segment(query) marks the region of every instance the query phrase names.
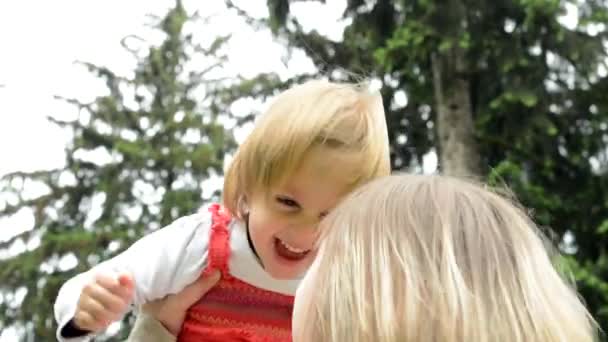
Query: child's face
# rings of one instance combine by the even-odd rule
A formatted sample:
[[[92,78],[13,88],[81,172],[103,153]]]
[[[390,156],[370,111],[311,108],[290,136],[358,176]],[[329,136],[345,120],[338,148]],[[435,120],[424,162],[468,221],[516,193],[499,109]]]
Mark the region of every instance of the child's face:
[[[249,226],[252,242],[266,271],[273,277],[279,279],[295,279],[301,277],[312,263],[316,253],[313,247],[318,234],[317,227],[320,220],[332,209],[348,190],[345,174],[348,170],[348,166],[339,163],[340,157],[337,153],[326,150],[319,150],[310,154],[302,163],[303,167],[297,170],[289,180],[267,191],[255,191],[249,201]]]

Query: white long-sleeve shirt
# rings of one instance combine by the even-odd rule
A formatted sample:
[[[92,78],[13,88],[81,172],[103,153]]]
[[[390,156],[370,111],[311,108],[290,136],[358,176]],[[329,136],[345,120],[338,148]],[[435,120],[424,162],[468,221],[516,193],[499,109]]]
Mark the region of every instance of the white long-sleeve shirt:
[[[82,289],[99,273],[112,274],[127,272],[131,274],[135,284],[133,306],[138,307],[147,302],[162,298],[169,294],[177,293],[197,279],[207,264],[208,243],[211,224],[211,216],[207,211],[181,218],[168,226],[143,237],[122,253],[69,280],[61,287],[54,307],[55,317],[58,324],[57,339],[62,342],[75,342],[88,341],[92,335],[75,338],[68,338],[61,336],[61,331],[74,316]],[[271,277],[258,262],[248,243],[246,228],[241,221],[233,220],[230,225],[230,245],[231,251],[229,263],[230,273],[237,278],[263,289],[293,296],[300,280],[278,280]]]

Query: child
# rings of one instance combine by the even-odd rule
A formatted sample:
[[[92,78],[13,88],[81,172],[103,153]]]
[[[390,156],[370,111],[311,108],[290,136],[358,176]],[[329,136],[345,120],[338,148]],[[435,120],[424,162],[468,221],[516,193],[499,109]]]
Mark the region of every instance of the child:
[[[558,274],[547,251],[541,234],[523,210],[510,201],[478,185],[448,177],[402,175],[386,177],[363,186],[342,202],[322,223],[318,255],[297,292],[293,316],[293,342],[335,341],[432,342],[491,342],[498,341],[521,342],[590,342],[596,339],[596,324],[570,284]]]
[[[179,219],[172,224],[141,239],[123,253],[70,280],[60,289],[55,306],[55,315],[59,325],[57,336],[60,341],[80,341],[104,330],[110,323],[120,320],[131,304],[137,306],[179,291],[199,277],[202,271],[220,270],[223,278],[206,296],[188,311],[179,341],[287,341],[291,339],[291,317],[295,288],[316,255],[317,224],[337,203],[343,196],[362,183],[390,172],[387,131],[381,97],[353,85],[314,81],[293,88],[281,94],[257,123],[251,134],[239,148],[225,176],[223,208],[213,204],[211,214],[201,213]]]

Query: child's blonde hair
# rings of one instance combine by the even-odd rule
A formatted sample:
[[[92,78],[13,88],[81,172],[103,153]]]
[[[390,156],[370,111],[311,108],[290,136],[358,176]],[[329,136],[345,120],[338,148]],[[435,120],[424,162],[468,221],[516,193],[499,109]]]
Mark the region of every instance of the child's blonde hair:
[[[596,339],[596,324],[570,284],[557,273],[547,249],[546,241],[525,212],[511,201],[481,186],[466,181],[440,176],[396,175],[377,180],[357,190],[340,204],[322,223],[322,235],[315,276],[308,285],[316,291],[303,320],[312,335],[310,341],[345,341],[354,342],[373,341],[418,342],[422,341],[495,342],[558,342],[587,342]]]
[[[256,124],[252,132],[238,149],[226,173],[223,192],[224,204],[231,213],[240,217],[239,203],[254,190],[267,189],[291,176],[300,166],[301,161],[312,151],[319,147],[332,149],[340,154],[340,161],[336,160],[336,167],[345,167],[345,174],[352,187],[379,176],[389,175],[390,171],[389,143],[382,99],[379,94],[371,92],[361,85],[323,81],[310,81],[281,93]],[[350,161],[347,165],[341,165],[342,157]]]

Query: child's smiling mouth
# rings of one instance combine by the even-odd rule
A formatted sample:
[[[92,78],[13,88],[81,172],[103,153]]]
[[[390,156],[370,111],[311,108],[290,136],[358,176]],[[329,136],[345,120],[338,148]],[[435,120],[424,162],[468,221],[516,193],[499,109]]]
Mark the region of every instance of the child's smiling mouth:
[[[281,257],[288,260],[293,261],[299,261],[303,259],[307,256],[310,251],[310,249],[307,250],[295,247],[290,245],[284,241],[276,237],[274,243],[276,253]]]

